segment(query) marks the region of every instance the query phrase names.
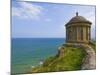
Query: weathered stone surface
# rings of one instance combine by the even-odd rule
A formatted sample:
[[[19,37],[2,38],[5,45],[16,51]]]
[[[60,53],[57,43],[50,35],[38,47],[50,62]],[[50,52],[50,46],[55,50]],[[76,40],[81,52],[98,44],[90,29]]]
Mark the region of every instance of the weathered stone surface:
[[[88,69],[86,70],[92,69],[96,69],[96,55],[92,47],[91,46],[87,46],[85,49],[85,50],[87,54],[85,60],[83,62],[82,68],[80,68],[84,70],[85,68],[85,70]]]

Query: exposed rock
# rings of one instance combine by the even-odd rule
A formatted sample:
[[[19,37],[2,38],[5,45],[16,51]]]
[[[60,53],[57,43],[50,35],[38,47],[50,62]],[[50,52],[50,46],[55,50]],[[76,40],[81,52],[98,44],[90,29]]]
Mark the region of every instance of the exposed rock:
[[[88,70],[97,68],[96,67],[96,55],[92,47],[91,46],[87,46],[85,49],[86,53],[87,53],[86,57],[84,61],[81,69],[85,70],[83,69],[87,70],[86,69]]]

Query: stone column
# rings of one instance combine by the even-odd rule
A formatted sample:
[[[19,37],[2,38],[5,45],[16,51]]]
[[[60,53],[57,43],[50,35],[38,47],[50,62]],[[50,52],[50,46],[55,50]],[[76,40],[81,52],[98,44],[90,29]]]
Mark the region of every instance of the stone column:
[[[90,27],[88,27],[88,42],[90,39]]]
[[[66,40],[67,42],[69,38],[69,34],[68,31],[69,33],[68,28],[66,28],[66,33],[67,31],[66,36]]]
[[[81,40],[81,36],[80,32],[81,34],[80,27],[78,27],[79,31],[78,32],[78,40],[81,41],[80,38]]]
[[[75,35],[74,33],[75,38],[74,41],[77,41],[77,30],[75,26],[74,29]]]
[[[68,41],[70,41],[70,28],[68,28]]]
[[[66,26],[66,38],[65,42],[69,41],[68,40],[68,28]]]
[[[87,26],[86,28],[86,42],[88,39],[88,35],[87,37],[88,31]]]
[[[78,42],[78,27],[76,27],[76,38]]]
[[[75,36],[74,35],[74,28],[72,26],[71,30],[71,34],[72,36],[71,37],[73,42]]]
[[[83,40],[86,41],[86,27],[83,27]]]
[[[81,36],[81,40],[82,42],[84,37],[83,34],[83,27],[80,27],[80,30],[81,34],[80,32]]]
[[[89,26],[89,40],[91,40],[91,30]]]
[[[72,27],[70,27],[70,38],[69,38],[71,42],[72,38],[72,34],[71,30],[72,32]]]
[[[90,37],[89,30],[90,32],[89,27],[87,27],[88,31],[88,36],[87,34],[88,37],[88,41]]]

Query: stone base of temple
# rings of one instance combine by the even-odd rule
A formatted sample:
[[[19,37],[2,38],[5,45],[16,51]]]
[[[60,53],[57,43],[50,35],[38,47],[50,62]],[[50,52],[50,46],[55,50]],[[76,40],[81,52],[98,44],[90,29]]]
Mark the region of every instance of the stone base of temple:
[[[79,43],[87,44],[91,42],[89,41],[80,41],[82,40],[76,41],[77,40],[73,41],[67,41],[67,43],[78,43],[81,44]]]
[[[85,43],[81,42],[76,42],[78,43],[74,42],[70,43],[72,42],[67,42],[69,43],[64,43],[62,46],[70,47],[68,46],[73,47],[81,47],[86,46],[90,44],[90,42],[83,42]]]

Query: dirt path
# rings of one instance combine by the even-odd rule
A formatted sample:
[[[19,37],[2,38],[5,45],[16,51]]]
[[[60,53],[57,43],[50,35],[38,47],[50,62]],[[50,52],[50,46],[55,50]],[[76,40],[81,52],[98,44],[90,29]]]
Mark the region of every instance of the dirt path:
[[[85,47],[86,54],[87,53],[86,57],[83,62],[83,64],[81,69],[83,70],[86,69],[84,70],[88,69],[87,70],[91,69],[95,69],[96,67],[96,56],[95,52],[91,46],[88,45],[83,47]]]

